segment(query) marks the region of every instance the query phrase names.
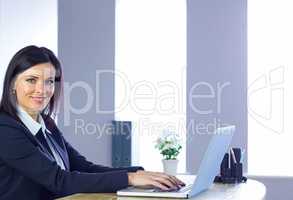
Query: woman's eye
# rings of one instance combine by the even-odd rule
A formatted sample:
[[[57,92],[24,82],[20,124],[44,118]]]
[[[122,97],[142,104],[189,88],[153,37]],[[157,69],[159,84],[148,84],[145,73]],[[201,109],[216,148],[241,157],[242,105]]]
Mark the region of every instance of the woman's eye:
[[[51,80],[46,80],[45,83],[47,85],[54,85],[55,81],[50,79]]]
[[[51,85],[54,84],[54,80],[47,80],[46,83]]]
[[[36,80],[31,78],[26,80],[26,81],[30,83],[36,83]]]

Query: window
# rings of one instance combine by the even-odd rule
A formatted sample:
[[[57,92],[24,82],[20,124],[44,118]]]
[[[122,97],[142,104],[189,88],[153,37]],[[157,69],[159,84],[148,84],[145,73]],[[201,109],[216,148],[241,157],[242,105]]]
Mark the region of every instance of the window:
[[[147,170],[162,170],[161,157],[158,150],[154,149],[154,142],[164,129],[170,129],[180,135],[183,142],[183,149],[179,157],[179,171],[185,171],[185,145],[186,103],[186,88],[185,84],[186,78],[186,0],[119,0],[116,4],[116,46],[115,69],[116,76],[115,81],[115,116],[116,120],[127,120],[132,121],[133,125],[132,136],[132,165],[143,165]]]
[[[293,15],[292,11],[293,7],[293,2],[285,0],[260,0],[256,1],[250,0],[248,3],[248,115],[248,173],[255,175],[286,176],[293,176],[293,161],[292,157],[293,147],[293,137],[292,114],[293,106],[292,102],[293,98],[293,58],[292,54],[293,50],[293,32],[292,21]]]

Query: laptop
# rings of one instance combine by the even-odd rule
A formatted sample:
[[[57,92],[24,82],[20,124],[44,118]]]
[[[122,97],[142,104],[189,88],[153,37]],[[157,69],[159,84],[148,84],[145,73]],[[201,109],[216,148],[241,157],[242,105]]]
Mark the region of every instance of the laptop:
[[[154,197],[179,198],[188,198],[193,197],[204,191],[208,190],[212,186],[215,176],[219,174],[220,165],[225,153],[227,152],[233,135],[235,131],[235,126],[229,126],[225,127],[221,127],[216,129],[210,141],[207,149],[202,160],[196,178],[194,175],[190,175],[176,176],[181,180],[187,185],[176,191],[162,191],[155,188],[149,189],[143,189],[135,187],[130,187],[117,191],[117,196],[131,196]]]

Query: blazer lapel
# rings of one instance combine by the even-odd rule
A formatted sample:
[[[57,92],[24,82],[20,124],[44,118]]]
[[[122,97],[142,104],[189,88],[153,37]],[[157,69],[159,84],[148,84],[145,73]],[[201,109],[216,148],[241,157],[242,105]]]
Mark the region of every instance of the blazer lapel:
[[[4,124],[10,124],[12,123],[18,125],[16,126],[20,126],[17,128],[22,128],[23,130],[23,132],[30,141],[45,155],[51,160],[55,160],[53,156],[48,152],[47,148],[42,145],[40,141],[39,142],[36,138],[23,123],[20,119],[16,120],[15,119],[10,117],[10,116],[5,115],[1,115],[2,121],[0,121]]]
[[[63,161],[64,164],[67,170],[68,169],[69,171],[69,159],[66,151],[61,147],[63,145],[59,144],[58,143],[53,134],[48,133],[47,135],[52,143],[53,143],[54,146],[56,151],[57,151]]]
[[[32,134],[28,129],[26,126],[22,125],[21,125],[24,129],[25,131],[24,132],[27,137],[36,145],[38,146],[36,147],[40,147],[39,148],[46,156],[50,158],[50,160],[55,160],[51,153],[48,151],[48,147],[44,147],[46,146],[42,145],[46,143],[41,144],[43,143],[40,141],[34,136]]]
[[[48,133],[49,134],[45,134],[50,138],[50,140],[53,144],[57,152],[60,156],[63,161],[65,167],[68,171],[70,168],[70,167],[68,155],[61,136],[60,138],[58,135],[59,134],[54,134],[55,131],[59,132],[58,131],[52,124],[45,121],[46,125],[48,129],[52,134]],[[55,158],[53,156],[43,144],[38,140],[21,121],[17,121],[17,122],[24,130],[25,135],[29,138],[29,140],[39,148],[50,160],[54,160],[55,162]]]

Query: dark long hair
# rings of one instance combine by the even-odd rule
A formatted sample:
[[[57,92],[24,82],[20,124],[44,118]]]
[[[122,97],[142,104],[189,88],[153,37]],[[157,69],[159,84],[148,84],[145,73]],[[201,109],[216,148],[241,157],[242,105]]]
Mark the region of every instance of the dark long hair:
[[[56,114],[58,103],[59,98],[62,92],[62,72],[61,65],[59,61],[52,51],[44,47],[31,46],[27,46],[18,51],[12,58],[9,64],[6,72],[3,86],[3,90],[2,97],[0,105],[0,111],[6,113],[17,120],[18,120],[16,106],[16,99],[15,95],[12,90],[14,82],[17,76],[17,75],[30,68],[38,64],[47,63],[51,63],[54,67],[56,71],[55,82],[55,89],[54,93],[47,106],[41,113],[45,117],[50,117],[55,118]]]

